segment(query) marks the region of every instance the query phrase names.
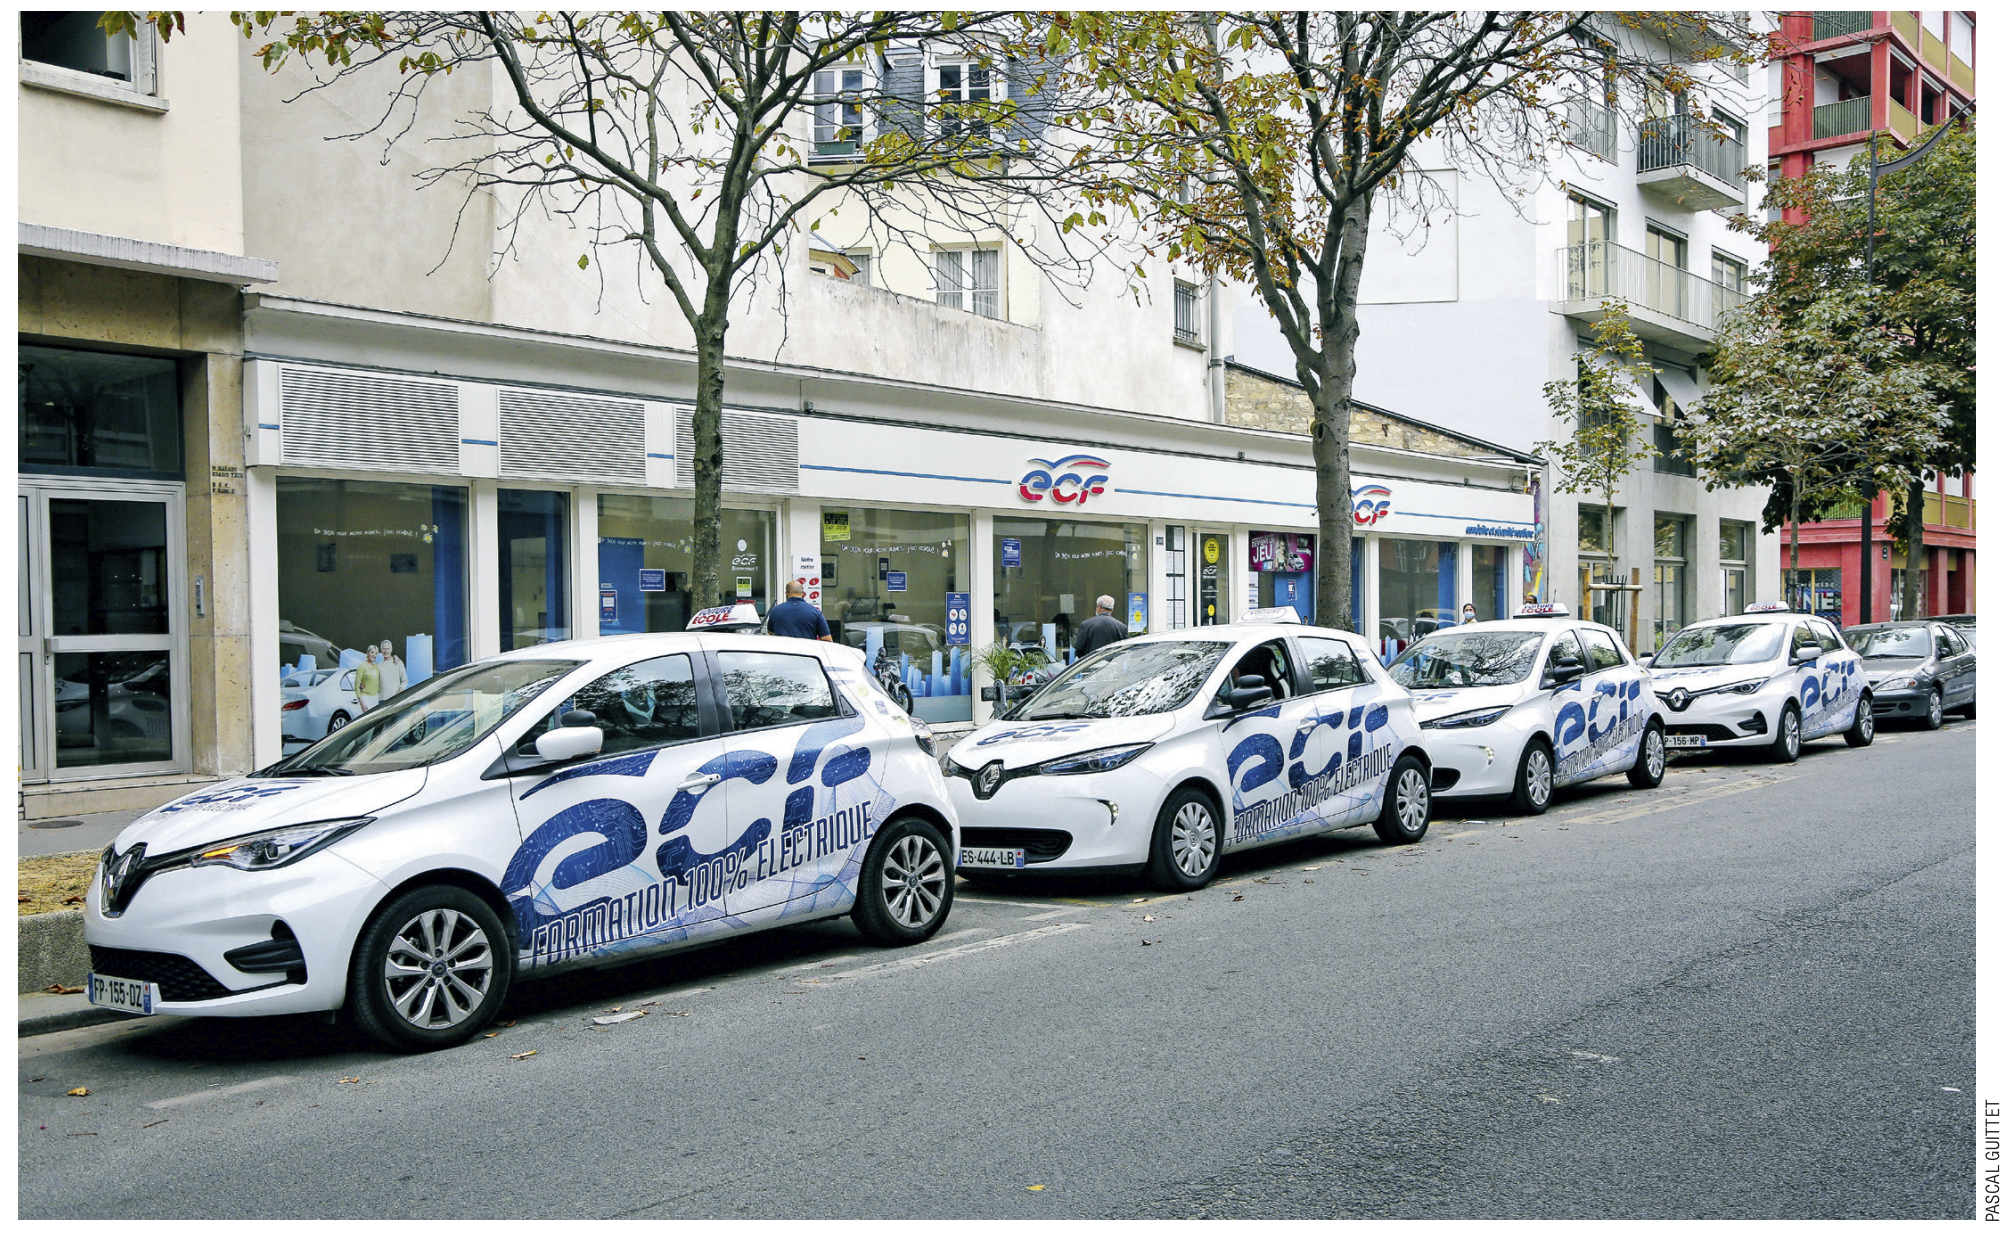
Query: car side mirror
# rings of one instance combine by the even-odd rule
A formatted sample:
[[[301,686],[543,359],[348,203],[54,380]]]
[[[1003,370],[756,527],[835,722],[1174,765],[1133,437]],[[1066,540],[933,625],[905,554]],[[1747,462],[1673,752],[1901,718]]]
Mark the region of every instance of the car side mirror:
[[[1795,648],[1792,654],[1793,663],[1805,663],[1817,659],[1821,654],[1819,647],[1801,646]]]
[[[1581,677],[1585,672],[1583,663],[1575,659],[1564,659],[1552,665],[1548,673],[1549,682],[1553,685],[1562,685]]]
[[[561,727],[549,731],[536,738],[535,747],[538,757],[547,762],[567,762],[599,754],[602,748],[603,732],[597,728],[562,723]]]
[[[1230,709],[1237,712],[1247,710],[1272,701],[1274,694],[1268,682],[1259,675],[1250,674],[1236,678],[1235,685],[1228,693],[1227,702]]]

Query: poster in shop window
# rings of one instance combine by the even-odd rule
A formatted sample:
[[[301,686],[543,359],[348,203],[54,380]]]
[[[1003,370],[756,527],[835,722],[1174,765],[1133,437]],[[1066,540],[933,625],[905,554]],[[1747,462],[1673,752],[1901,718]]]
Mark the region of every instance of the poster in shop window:
[[[828,542],[841,542],[850,540],[849,511],[839,511],[825,510],[823,514],[823,541]]]
[[[1202,563],[1197,598],[1196,625],[1220,624],[1218,609],[1222,550],[1219,536],[1208,535],[1201,538]]]
[[[1134,634],[1145,632],[1147,623],[1147,607],[1148,601],[1146,593],[1128,593],[1127,612],[1127,631]]]

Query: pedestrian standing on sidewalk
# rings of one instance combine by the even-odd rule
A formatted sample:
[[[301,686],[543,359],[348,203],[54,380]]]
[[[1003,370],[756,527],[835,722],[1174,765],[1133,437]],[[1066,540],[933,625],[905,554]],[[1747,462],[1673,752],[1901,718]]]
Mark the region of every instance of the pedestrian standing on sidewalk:
[[[1108,594],[1096,598],[1096,615],[1081,624],[1074,636],[1071,646],[1077,659],[1090,654],[1109,644],[1122,640],[1128,634],[1124,624],[1111,616],[1115,601]]]
[[[775,636],[801,638],[819,641],[833,641],[828,624],[822,612],[804,599],[805,589],[801,582],[789,581],[785,587],[785,601],[771,610],[768,617],[768,632]]]
[[[363,663],[356,665],[355,687],[361,710],[366,712],[378,703],[381,687],[381,673],[379,653],[373,645],[369,650]]]

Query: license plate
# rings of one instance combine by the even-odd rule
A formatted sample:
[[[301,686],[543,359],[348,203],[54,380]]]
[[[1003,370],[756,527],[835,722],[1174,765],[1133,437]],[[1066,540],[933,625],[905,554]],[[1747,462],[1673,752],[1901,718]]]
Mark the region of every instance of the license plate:
[[[1024,848],[963,848],[959,854],[959,868],[973,867],[990,868],[1024,868],[1026,864]]]
[[[158,984],[128,979],[93,974],[87,976],[86,989],[88,1001],[93,1005],[135,1015],[153,1015],[160,996]]]
[[[1707,741],[1705,736],[1698,734],[1681,734],[1665,736],[1665,746],[1670,749],[1701,749],[1706,747]]]

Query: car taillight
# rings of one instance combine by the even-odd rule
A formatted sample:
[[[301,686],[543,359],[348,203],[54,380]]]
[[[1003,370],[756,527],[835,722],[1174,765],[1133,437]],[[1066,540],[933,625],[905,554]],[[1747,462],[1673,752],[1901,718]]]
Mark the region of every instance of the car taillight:
[[[308,700],[304,698],[285,702],[282,706],[282,711],[289,712],[305,708],[308,704]]]

